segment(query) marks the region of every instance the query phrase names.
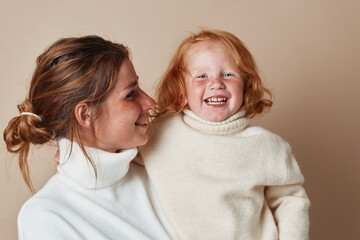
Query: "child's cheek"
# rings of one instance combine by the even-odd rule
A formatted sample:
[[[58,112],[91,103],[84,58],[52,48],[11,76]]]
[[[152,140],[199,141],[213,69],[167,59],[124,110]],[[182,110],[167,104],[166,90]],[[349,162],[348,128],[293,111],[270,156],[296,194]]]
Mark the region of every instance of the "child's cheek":
[[[206,86],[206,85],[208,81],[199,79],[198,80],[194,80],[193,83],[194,87],[199,87]]]

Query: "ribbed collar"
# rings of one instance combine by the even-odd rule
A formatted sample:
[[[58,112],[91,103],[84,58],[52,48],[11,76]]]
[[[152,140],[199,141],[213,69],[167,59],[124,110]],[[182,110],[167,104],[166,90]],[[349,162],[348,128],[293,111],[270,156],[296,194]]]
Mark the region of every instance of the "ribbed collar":
[[[201,118],[191,111],[192,110],[185,109],[183,119],[186,124],[192,128],[204,133],[215,135],[226,135],[234,133],[240,131],[244,129],[250,125],[250,118],[245,116],[247,111],[241,110],[225,120],[221,122],[213,122],[207,121]]]
[[[74,142],[71,150],[71,141],[65,138],[58,141],[60,153],[59,165],[57,166],[58,173],[71,179],[80,185],[88,189],[100,188],[110,186],[122,178],[128,172],[130,160],[133,160],[137,153],[137,148],[125,150],[119,153],[112,153],[90,147],[84,147],[88,155],[93,161],[97,169],[97,178],[95,178],[95,173],[90,163],[81,150],[79,145],[75,142]],[[69,158],[70,151],[71,153]]]

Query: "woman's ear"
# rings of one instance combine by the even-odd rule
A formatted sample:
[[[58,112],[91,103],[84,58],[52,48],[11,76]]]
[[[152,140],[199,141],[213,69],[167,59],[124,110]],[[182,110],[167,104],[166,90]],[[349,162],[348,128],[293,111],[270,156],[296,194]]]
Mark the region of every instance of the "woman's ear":
[[[181,97],[179,98],[184,100],[183,101],[179,103],[181,104],[185,103],[184,104],[185,107],[188,103],[187,97],[186,93],[182,93],[182,99]]]
[[[75,106],[74,113],[79,125],[85,128],[91,128],[91,116],[92,110],[88,104],[89,103],[81,102]]]

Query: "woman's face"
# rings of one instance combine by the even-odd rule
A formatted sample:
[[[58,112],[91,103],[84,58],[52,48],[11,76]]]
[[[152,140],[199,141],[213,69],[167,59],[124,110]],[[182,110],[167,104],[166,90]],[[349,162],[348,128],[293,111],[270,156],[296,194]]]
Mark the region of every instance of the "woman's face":
[[[148,110],[150,110],[155,104],[154,100],[147,95],[138,85],[138,77],[132,64],[129,59],[124,59],[121,65],[116,85],[101,107],[100,113],[94,124],[95,134],[97,138],[97,147],[108,152],[116,152],[125,149],[134,148],[145,144],[148,139],[147,131],[149,115]]]

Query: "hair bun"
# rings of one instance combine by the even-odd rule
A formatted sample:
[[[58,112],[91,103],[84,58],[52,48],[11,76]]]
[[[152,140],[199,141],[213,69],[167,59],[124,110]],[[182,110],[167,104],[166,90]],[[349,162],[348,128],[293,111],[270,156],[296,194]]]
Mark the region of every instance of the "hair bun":
[[[10,120],[4,132],[4,141],[6,142],[8,151],[13,152],[17,152],[27,145],[31,143],[36,144],[42,144],[47,142],[51,140],[51,134],[46,129],[42,121],[38,121],[42,119],[32,112],[32,107],[31,103],[26,99],[22,104],[18,105],[18,108],[21,113],[20,115],[15,117]]]

